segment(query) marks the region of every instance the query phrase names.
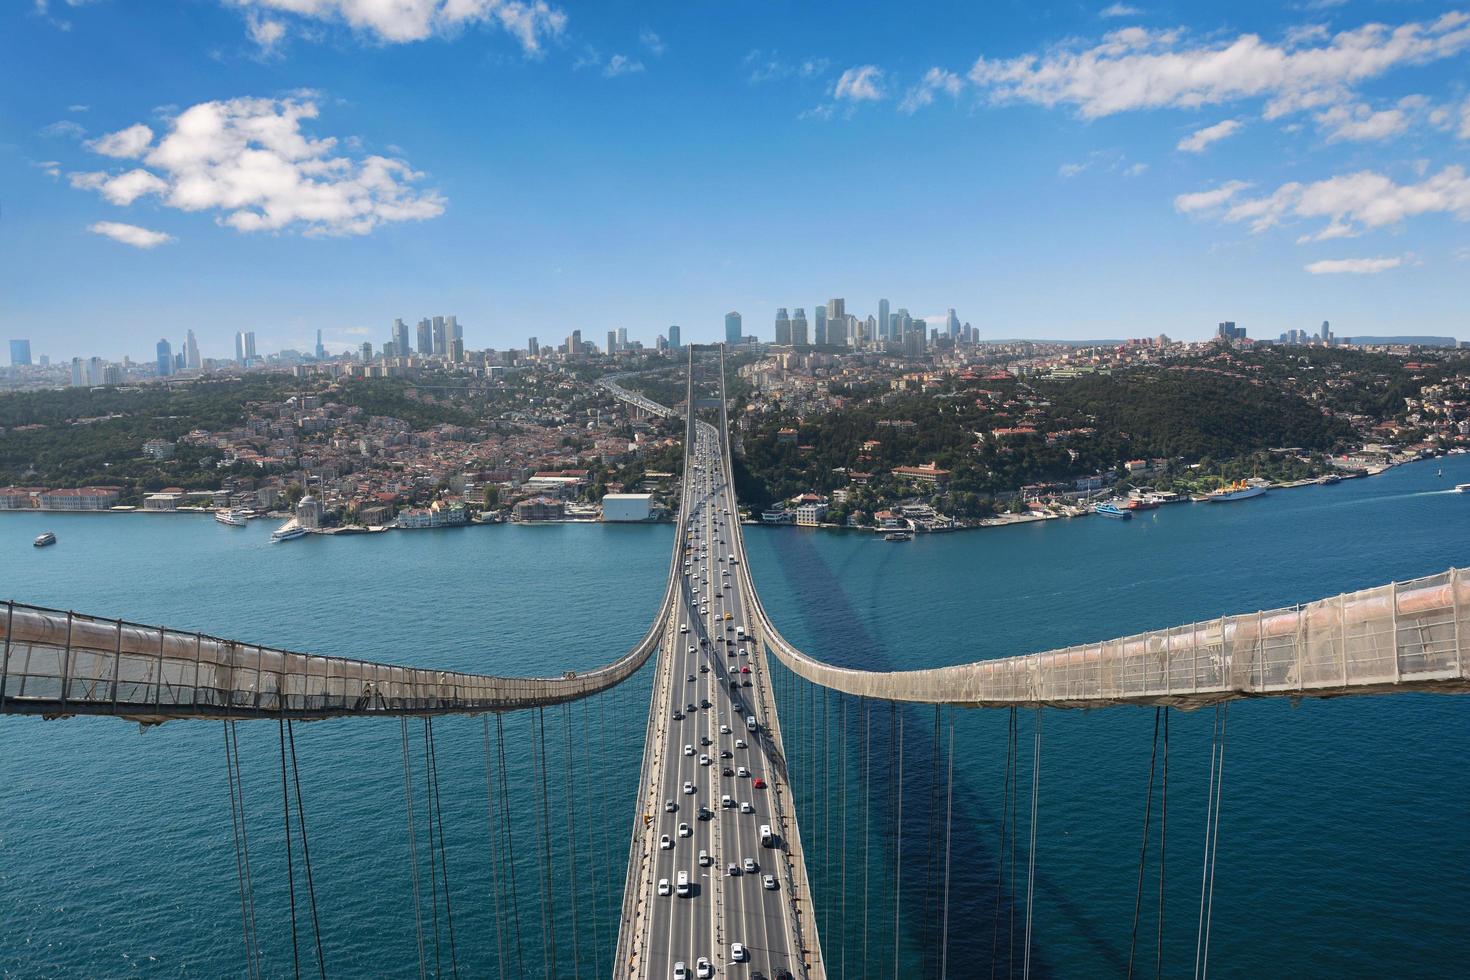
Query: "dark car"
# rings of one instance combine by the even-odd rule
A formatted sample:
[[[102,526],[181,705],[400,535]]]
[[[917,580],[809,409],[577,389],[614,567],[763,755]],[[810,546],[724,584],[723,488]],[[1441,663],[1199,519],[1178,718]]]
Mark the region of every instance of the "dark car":
[[[734,774],[733,769],[727,766],[722,771],[722,775],[726,777],[733,777]]]

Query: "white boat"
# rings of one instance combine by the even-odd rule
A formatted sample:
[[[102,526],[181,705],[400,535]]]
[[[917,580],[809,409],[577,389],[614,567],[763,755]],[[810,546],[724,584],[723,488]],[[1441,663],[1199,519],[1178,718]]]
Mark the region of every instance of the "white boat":
[[[55,544],[57,539],[53,531],[47,531],[36,537],[33,543],[34,547],[40,548]]]
[[[1454,491],[1462,493],[1470,493],[1470,483],[1462,483],[1455,486]]]
[[[270,539],[274,542],[285,541],[304,536],[309,532],[293,519],[288,521],[279,528],[272,532]]]
[[[216,511],[214,516],[216,521],[233,527],[245,527],[247,524],[247,518],[244,513],[236,509],[228,509],[230,510]]]
[[[1238,482],[1210,492],[1205,499],[1210,502],[1230,502],[1258,497],[1266,493],[1267,487],[1263,485]]]

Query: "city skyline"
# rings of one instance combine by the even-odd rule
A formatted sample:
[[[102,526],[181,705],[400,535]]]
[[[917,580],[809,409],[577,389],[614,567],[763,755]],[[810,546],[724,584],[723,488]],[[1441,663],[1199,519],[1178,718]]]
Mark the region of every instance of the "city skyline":
[[[528,335],[601,337],[610,329],[650,338],[676,322],[696,342],[720,337],[720,310],[738,309],[764,340],[777,307],[814,309],[823,293],[845,295],[867,314],[883,295],[927,319],[961,308],[981,338],[1207,337],[1225,316],[1268,338],[1330,319],[1341,334],[1462,334],[1470,185],[1461,162],[1470,134],[1464,53],[1470,49],[1470,15],[1442,5],[1276,5],[976,10],[949,4],[913,12],[862,3],[838,20],[811,12],[712,10],[687,19],[672,5],[632,13],[579,5],[536,5],[520,20],[489,16],[491,5],[432,2],[367,10],[324,0],[298,15],[283,0],[208,1],[181,18],[113,3],[17,5],[2,16],[10,51],[0,68],[10,138],[0,152],[0,178],[18,191],[0,226],[6,333],[31,338],[37,353],[146,351],[160,336],[258,334],[262,350],[314,350],[317,329],[333,351],[384,340],[384,310],[452,306],[470,327],[466,347],[520,347]],[[272,185],[244,165],[246,151],[267,153],[283,179]],[[30,81],[55,64],[78,66],[40,91]],[[463,99],[469,88],[497,93],[496,99]]]

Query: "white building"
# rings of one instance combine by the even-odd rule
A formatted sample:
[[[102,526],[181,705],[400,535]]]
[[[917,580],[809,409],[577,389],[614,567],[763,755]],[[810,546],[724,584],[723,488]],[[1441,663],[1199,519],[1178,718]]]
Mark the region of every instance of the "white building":
[[[651,520],[653,516],[653,494],[634,494],[619,493],[603,495],[602,502],[603,522],[638,522]]]

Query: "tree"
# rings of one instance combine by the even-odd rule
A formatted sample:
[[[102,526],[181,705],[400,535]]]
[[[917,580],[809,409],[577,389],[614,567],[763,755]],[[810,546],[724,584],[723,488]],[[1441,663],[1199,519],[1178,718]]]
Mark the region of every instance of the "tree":
[[[483,489],[483,501],[485,509],[494,509],[498,507],[500,496],[500,487],[496,484],[487,484]]]

